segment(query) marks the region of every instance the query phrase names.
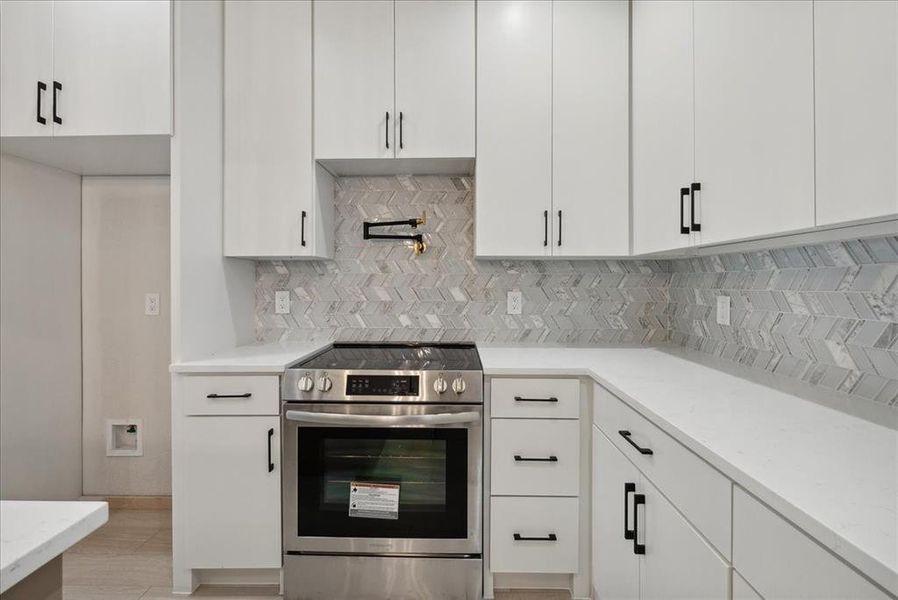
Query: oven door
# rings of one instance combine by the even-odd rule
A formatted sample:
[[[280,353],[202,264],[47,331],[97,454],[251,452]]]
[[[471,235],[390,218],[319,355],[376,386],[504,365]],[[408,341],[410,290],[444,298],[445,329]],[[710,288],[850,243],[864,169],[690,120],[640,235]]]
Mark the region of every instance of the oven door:
[[[432,554],[465,556],[481,554],[482,405],[365,404],[361,403],[329,404],[284,403],[282,415],[283,465],[283,540],[285,552],[322,552],[400,555]]]

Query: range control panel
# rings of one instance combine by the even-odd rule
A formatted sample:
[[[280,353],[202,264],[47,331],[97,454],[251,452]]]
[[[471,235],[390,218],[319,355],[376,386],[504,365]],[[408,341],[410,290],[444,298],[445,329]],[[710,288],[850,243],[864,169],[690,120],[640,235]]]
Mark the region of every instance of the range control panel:
[[[346,375],[346,394],[354,396],[419,396],[419,376],[415,375]]]

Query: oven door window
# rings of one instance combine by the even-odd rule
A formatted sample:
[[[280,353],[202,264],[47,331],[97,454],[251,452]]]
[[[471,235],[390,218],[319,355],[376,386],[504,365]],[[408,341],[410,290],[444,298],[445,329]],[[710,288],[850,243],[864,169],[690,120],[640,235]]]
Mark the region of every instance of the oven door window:
[[[298,536],[424,538],[467,538],[467,466],[468,430],[463,428],[397,428],[301,427],[298,432]],[[399,485],[398,518],[375,518],[350,515],[350,496],[352,482]]]

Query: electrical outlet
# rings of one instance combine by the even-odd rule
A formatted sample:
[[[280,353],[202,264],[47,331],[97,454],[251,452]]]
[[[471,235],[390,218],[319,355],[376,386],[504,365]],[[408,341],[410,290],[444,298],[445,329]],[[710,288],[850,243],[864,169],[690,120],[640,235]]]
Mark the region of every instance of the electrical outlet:
[[[160,293],[145,293],[145,316],[158,316],[160,313]]]
[[[275,314],[290,314],[290,292],[287,290],[280,290],[275,292]]]
[[[522,314],[522,307],[523,301],[521,292],[517,290],[507,292],[507,315],[518,315]]]
[[[728,326],[731,324],[730,311],[730,298],[727,296],[717,296],[717,303],[716,320],[718,324]]]

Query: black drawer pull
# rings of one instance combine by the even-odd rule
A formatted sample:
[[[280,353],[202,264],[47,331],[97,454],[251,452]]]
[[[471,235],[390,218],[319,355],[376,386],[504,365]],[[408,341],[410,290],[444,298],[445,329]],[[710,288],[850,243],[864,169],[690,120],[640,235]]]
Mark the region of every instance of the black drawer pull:
[[[558,397],[538,398],[530,398],[515,396],[514,399],[517,402],[553,402],[558,403]]]
[[[307,213],[304,209],[301,212],[301,246],[305,247],[306,245],[305,232],[305,228]]]
[[[626,482],[624,486],[624,540],[631,540],[635,538],[635,531],[628,528],[629,519],[628,514],[629,494],[635,492],[635,483]]]
[[[686,225],[684,221],[685,203],[685,199],[690,193],[690,188],[686,187],[680,188],[680,234],[687,235],[690,233],[690,229],[688,225]]]
[[[273,471],[275,467],[274,463],[272,461],[272,439],[274,435],[274,429],[270,428],[268,431],[268,471],[269,473]]]
[[[517,462],[558,462],[557,456],[551,455],[547,457],[523,457],[520,455],[514,455],[514,460]]]
[[[632,435],[630,431],[626,430],[621,430],[617,433],[622,437],[632,446],[639,451],[642,455],[653,455],[653,451],[650,449],[641,447],[633,441],[631,437]]]
[[[389,149],[389,126],[390,116],[389,111],[386,111],[386,115],[385,138],[385,145],[386,149]]]
[[[52,109],[53,117],[53,121],[58,124],[62,124],[62,118],[58,114],[57,110],[57,106],[58,100],[57,93],[62,90],[62,83],[55,81],[53,83],[53,104]]]
[[[248,392],[241,394],[219,394],[213,393],[206,396],[209,399],[215,399],[238,398],[249,398],[253,395]]]
[[[552,542],[557,541],[557,536],[553,532],[544,537],[538,537],[522,536],[518,533],[514,533],[513,537],[515,541],[550,541]]]
[[[543,246],[546,247],[548,246],[548,210],[544,210],[544,239]]]
[[[641,555],[645,555],[645,545],[638,543],[638,506],[645,505],[645,496],[642,494],[634,494],[634,518],[633,541],[634,554]]]
[[[39,81],[37,83],[37,122],[41,124],[46,124],[46,118],[42,116],[42,99],[43,91],[46,91],[47,87],[46,83]]]
[[[701,192],[701,184],[697,182],[691,183],[690,196],[690,200],[691,226],[691,230],[697,232],[701,232],[701,224],[696,221],[696,192]]]

